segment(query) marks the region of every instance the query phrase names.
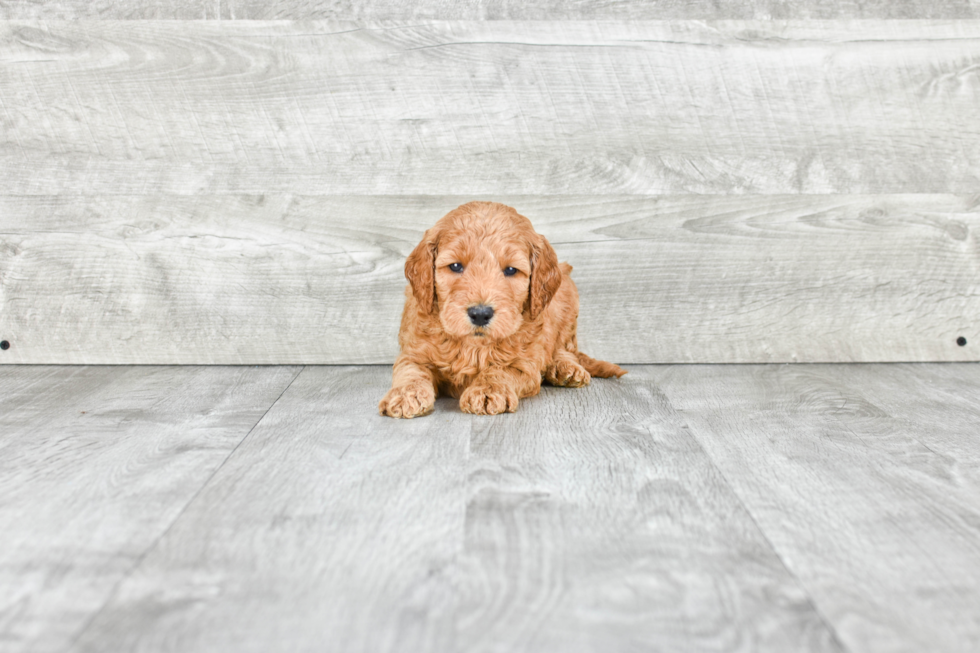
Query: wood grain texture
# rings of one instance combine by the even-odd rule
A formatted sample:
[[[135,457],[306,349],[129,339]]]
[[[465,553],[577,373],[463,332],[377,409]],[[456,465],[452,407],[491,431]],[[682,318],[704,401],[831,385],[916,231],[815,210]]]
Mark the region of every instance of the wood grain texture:
[[[455,593],[449,571],[460,549],[465,515],[462,494],[469,437],[465,416],[439,402],[437,414],[425,419],[398,421],[377,415],[377,404],[391,378],[389,369],[316,368],[307,367],[169,533],[80,638],[74,651],[341,651],[453,651]]]
[[[976,196],[875,196],[495,197],[519,209],[552,241],[561,259],[570,261],[581,294],[580,343],[588,354],[622,363],[978,360],[980,300],[980,198]],[[173,364],[392,363],[397,352],[396,335],[404,297],[403,261],[429,225],[470,197],[183,196],[0,196],[0,338],[11,342],[0,363],[169,363]]]
[[[769,548],[769,544],[680,420],[675,419],[663,394],[642,375],[615,380],[596,380],[586,389],[544,388],[540,397],[524,401],[515,415],[472,420],[471,455],[464,552],[460,557],[459,651],[519,651],[791,651],[842,650],[833,633]]]
[[[497,194],[824,193],[975,192],[980,185],[980,137],[975,117],[980,89],[980,21],[411,21],[403,23],[216,21],[8,21],[0,25],[0,164],[7,193],[60,194],[295,192],[306,194]]]
[[[703,0],[608,0],[601,2],[586,0],[526,0],[520,3],[501,0],[473,0],[466,2],[439,0],[400,2],[393,0],[376,0],[357,2],[349,0],[0,0],[0,19],[223,19],[338,19],[347,20],[384,19],[401,20],[434,19],[498,20],[517,19],[560,20],[583,19],[741,19],[932,18],[980,18],[980,8],[974,0],[947,0],[932,2],[916,0],[737,0],[722,2]]]
[[[524,402],[518,414],[487,418],[462,414],[453,400],[439,399],[434,415],[404,422],[373,414],[390,375],[384,368],[307,368],[77,641],[76,651],[335,651],[519,651],[554,652],[629,650],[728,651],[842,651],[803,592],[689,434],[666,413],[663,396],[645,383],[606,381],[581,390],[550,389]]]
[[[972,475],[980,471],[980,447],[977,442],[980,422],[980,403],[976,399],[980,394],[980,367],[973,365],[951,367],[931,365],[900,365],[878,366],[857,365],[844,367],[837,371],[837,383],[860,391],[865,398],[888,413],[893,419],[905,423],[905,429],[915,434],[915,438],[949,466],[968,470]],[[950,414],[958,418],[950,420]]]
[[[980,592],[980,472],[977,462],[975,390],[980,382],[980,367],[974,364],[937,366],[724,366],[655,368],[642,373],[659,385],[787,564],[812,595],[815,603],[850,651],[974,651],[980,644],[980,611],[975,598]],[[973,446],[963,446],[970,431]]]
[[[64,651],[135,566],[287,386],[299,370],[286,368],[155,368],[6,366],[0,377],[0,647],[4,653]]]

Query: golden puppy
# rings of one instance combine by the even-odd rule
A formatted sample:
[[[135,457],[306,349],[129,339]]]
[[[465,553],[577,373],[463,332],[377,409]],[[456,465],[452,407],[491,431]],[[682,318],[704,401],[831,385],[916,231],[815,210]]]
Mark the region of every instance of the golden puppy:
[[[553,385],[576,387],[588,384],[591,377],[619,377],[627,372],[614,364],[595,360],[577,350],[576,327],[579,305],[577,289],[570,277],[571,265],[560,263],[548,241],[534,231],[529,220],[508,206],[490,202],[471,202],[451,211],[426,232],[423,239],[406,260],[405,273],[409,281],[399,335],[400,353],[394,364],[392,387],[379,404],[380,414],[406,419],[430,413],[440,392],[459,398],[462,411],[478,414],[495,414],[516,411],[520,398],[537,395],[543,378]]]

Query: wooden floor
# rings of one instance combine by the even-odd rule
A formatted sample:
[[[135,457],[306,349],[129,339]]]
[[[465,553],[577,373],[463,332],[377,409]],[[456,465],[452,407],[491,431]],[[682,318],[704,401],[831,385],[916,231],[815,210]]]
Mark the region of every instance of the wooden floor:
[[[440,399],[433,416],[400,422],[374,414],[391,375],[386,367],[128,367],[10,366],[0,375],[0,651],[231,651],[535,651],[978,651],[980,642],[980,364],[636,366],[622,380],[600,380],[581,390],[547,388],[513,414],[489,418],[462,414],[451,399]]]

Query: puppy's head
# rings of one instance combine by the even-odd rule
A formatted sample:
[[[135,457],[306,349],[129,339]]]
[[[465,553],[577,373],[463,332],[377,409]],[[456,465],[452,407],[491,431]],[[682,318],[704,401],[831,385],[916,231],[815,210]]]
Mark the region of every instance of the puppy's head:
[[[471,337],[490,341],[511,336],[527,321],[537,319],[559,288],[562,278],[555,252],[545,238],[534,231],[529,220],[505,205],[488,202],[471,202],[451,211],[426,232],[422,241],[408,257],[405,272],[421,311],[437,314],[444,330],[455,337]]]

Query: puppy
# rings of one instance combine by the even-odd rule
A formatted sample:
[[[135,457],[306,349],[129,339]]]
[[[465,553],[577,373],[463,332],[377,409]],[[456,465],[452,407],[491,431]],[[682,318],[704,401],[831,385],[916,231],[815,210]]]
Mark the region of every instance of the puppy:
[[[556,254],[546,239],[535,232],[529,220],[510,207],[492,202],[469,202],[448,213],[429,230],[405,262],[405,274],[409,283],[399,334],[400,354],[394,363],[392,387],[378,405],[381,414],[405,419],[429,414],[440,392],[458,398],[461,410],[476,414],[496,414],[516,411],[520,398],[537,395],[543,379],[555,386],[582,387],[593,377],[619,377],[627,372],[614,364],[592,359],[577,350],[576,325],[579,307],[577,288],[570,278],[571,266],[557,261]]]

